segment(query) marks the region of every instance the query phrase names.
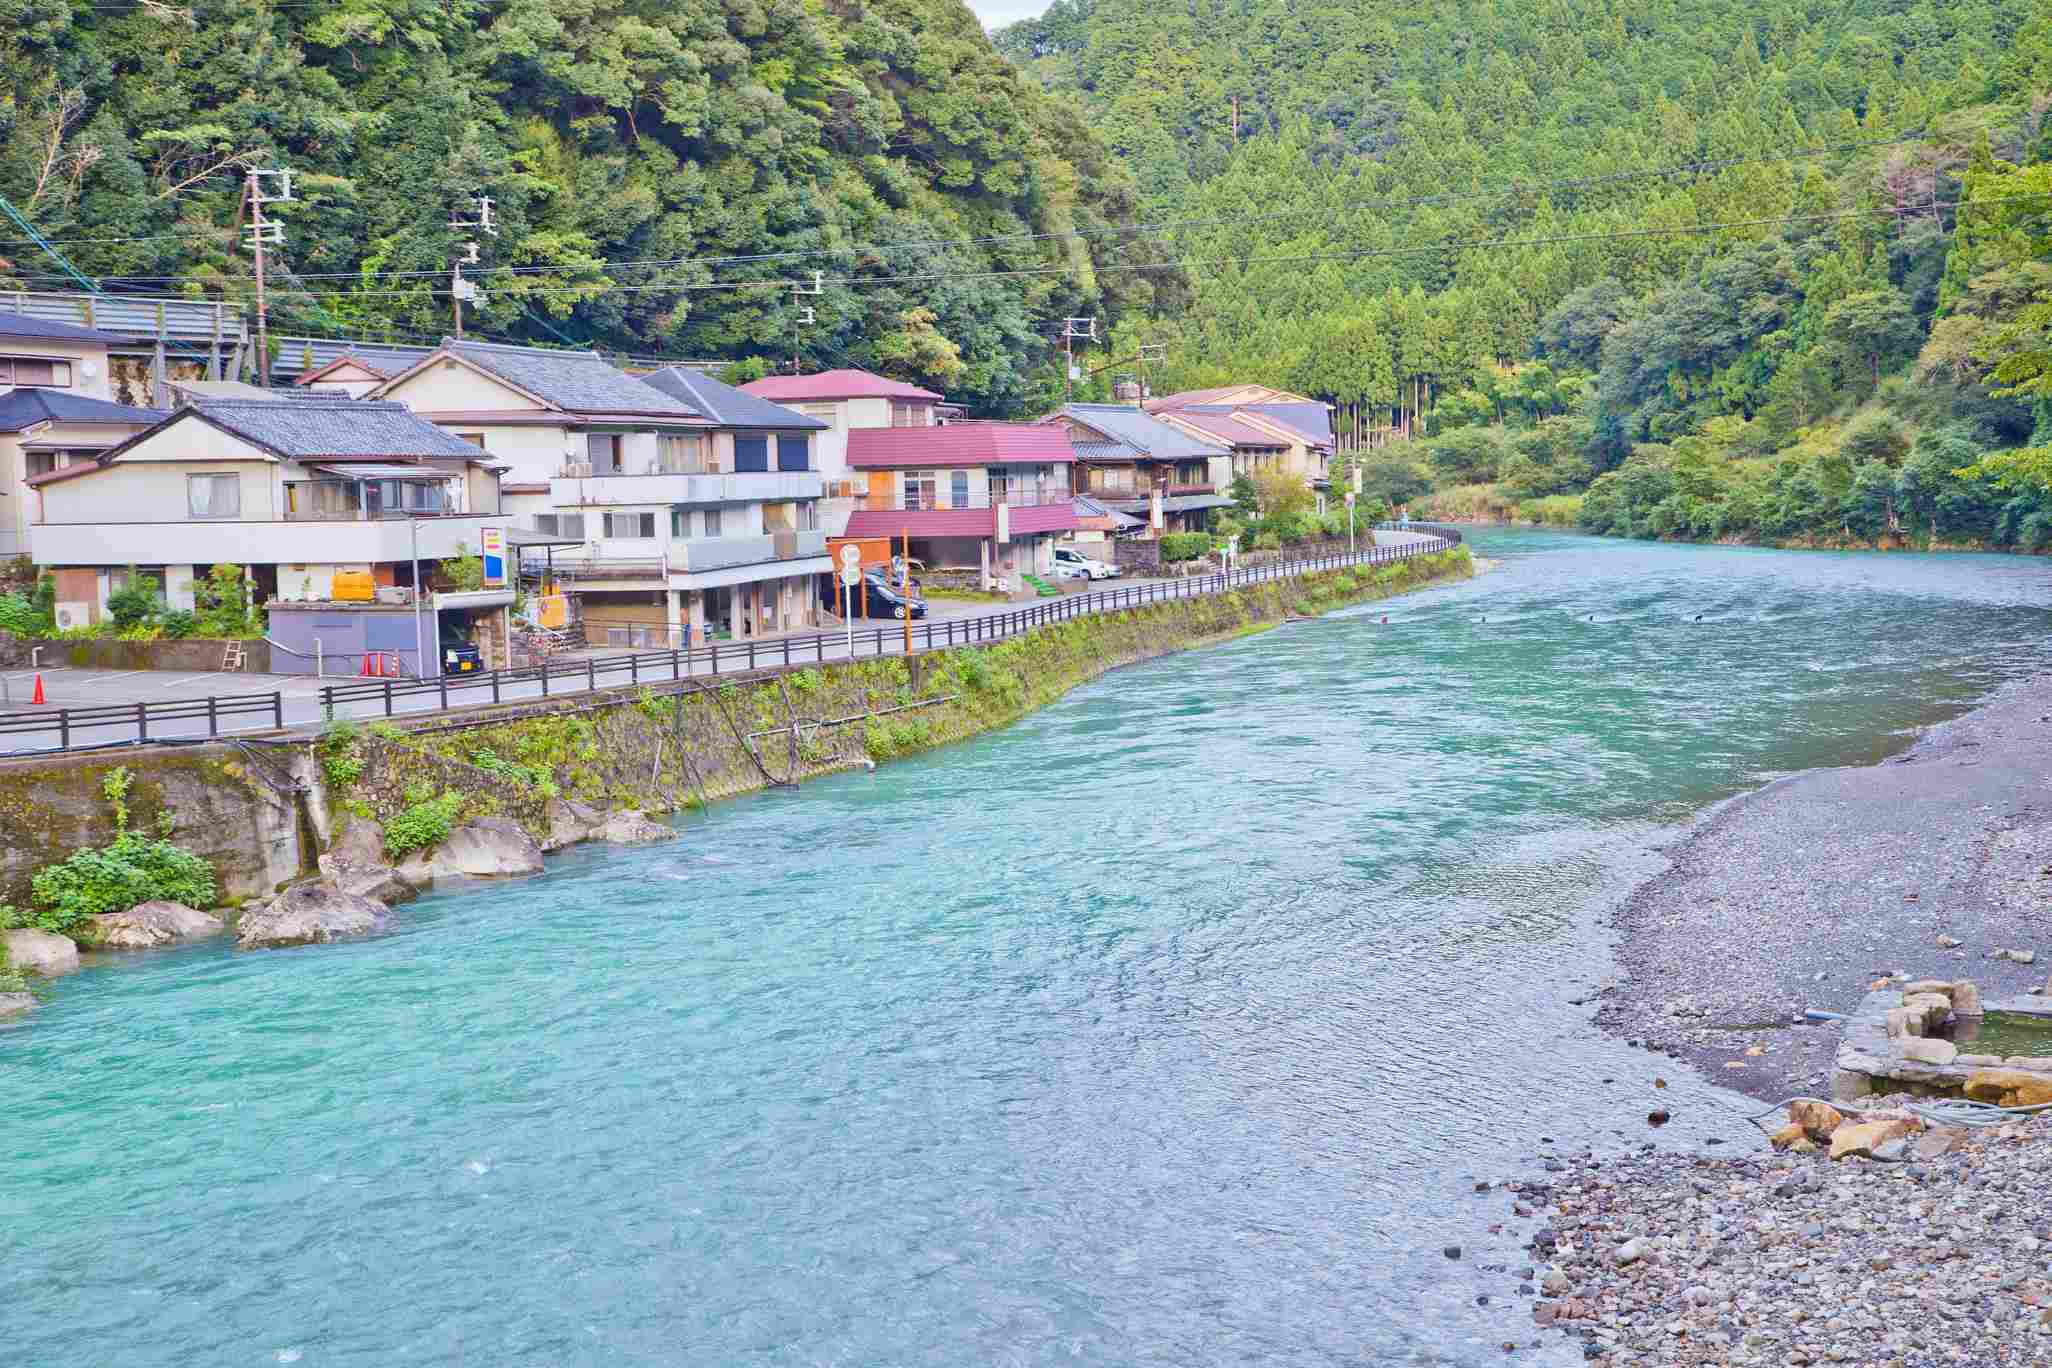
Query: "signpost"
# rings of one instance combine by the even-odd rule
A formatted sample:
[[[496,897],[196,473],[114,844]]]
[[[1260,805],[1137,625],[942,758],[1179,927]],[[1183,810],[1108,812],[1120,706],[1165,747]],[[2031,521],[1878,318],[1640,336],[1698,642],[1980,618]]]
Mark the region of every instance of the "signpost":
[[[480,555],[483,567],[482,584],[486,587],[504,587],[506,580],[505,532],[503,528],[485,527],[480,530]]]
[[[860,548],[852,544],[843,544],[838,552],[842,565],[839,576],[844,598],[844,621],[847,633],[847,651],[850,661],[854,658],[853,622],[855,593],[861,583]]]

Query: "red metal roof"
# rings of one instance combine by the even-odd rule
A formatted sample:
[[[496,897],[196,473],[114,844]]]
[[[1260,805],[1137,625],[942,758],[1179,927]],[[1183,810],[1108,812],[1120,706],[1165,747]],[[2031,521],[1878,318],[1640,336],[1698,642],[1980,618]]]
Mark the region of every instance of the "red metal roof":
[[[894,537],[905,534],[921,537],[989,537],[995,535],[995,516],[993,508],[918,510],[858,510],[852,513],[845,536],[849,538],[876,537]]]
[[[948,467],[1014,463],[1053,464],[1071,463],[1076,459],[1068,431],[1057,425],[992,422],[957,422],[935,427],[858,428],[848,432],[848,465],[855,469]]]
[[[921,388],[858,369],[846,368],[802,376],[769,376],[738,386],[744,392],[773,402],[820,401],[872,397],[937,401],[943,396]]]
[[[1082,525],[1076,514],[1073,502],[1062,502],[1050,504],[1011,506],[1008,518],[1009,530],[1014,534],[1059,532],[1078,530]]]

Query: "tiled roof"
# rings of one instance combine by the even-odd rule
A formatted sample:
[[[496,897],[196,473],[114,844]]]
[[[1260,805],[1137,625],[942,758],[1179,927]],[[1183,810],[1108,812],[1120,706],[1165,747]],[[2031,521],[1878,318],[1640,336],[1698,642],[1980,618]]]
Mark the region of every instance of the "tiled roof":
[[[1072,448],[1077,459],[1083,461],[1107,462],[1118,461],[1130,462],[1141,458],[1141,453],[1122,442],[1102,442],[1072,439]]]
[[[0,338],[44,340],[107,344],[125,344],[128,339],[122,335],[13,312],[0,312]]]
[[[983,508],[932,510],[856,510],[851,515],[845,536],[851,538],[896,536],[907,533],[922,537],[948,536],[989,537],[995,534],[995,514],[993,508]]]
[[[681,402],[720,426],[796,430],[825,430],[829,425],[683,366],[671,366],[636,378]]]
[[[1310,445],[1329,445],[1332,441],[1330,410],[1321,403],[1299,403],[1279,402],[1223,406],[1193,406],[1178,411],[1184,413],[1249,413],[1298,433]]]
[[[847,368],[832,370],[804,376],[768,376],[741,386],[745,391],[757,397],[780,402],[833,400],[853,398],[876,397],[938,401],[942,396],[931,391],[858,369]]]
[[[1226,447],[1191,435],[1133,406],[1109,404],[1070,404],[1061,411],[1064,415],[1132,448],[1138,452],[1159,459],[1188,459],[1227,455]]]
[[[1231,413],[1211,411],[1179,410],[1174,413],[1175,418],[1197,428],[1206,434],[1237,447],[1248,447],[1270,449],[1288,446],[1288,440],[1237,420]]]
[[[1065,429],[1045,424],[982,422],[959,422],[929,427],[861,428],[850,430],[847,457],[851,469],[948,467],[1009,463],[1057,464],[1074,462],[1075,454]]]
[[[433,353],[434,347],[390,345],[312,338],[278,338],[273,341],[276,351],[272,369],[273,378],[299,384],[345,359],[353,361],[363,369],[379,377],[388,379],[403,372]]]
[[[479,458],[481,449],[413,415],[404,404],[346,399],[327,400],[298,398],[274,401],[206,400],[192,408],[209,422],[288,458],[319,458],[403,457],[472,460]]]
[[[65,391],[22,386],[0,395],[0,432],[19,432],[46,421],[153,425],[167,416],[158,410],[118,404],[71,394]]]
[[[1147,399],[1143,405],[1148,411],[1153,412],[1215,402],[1247,388],[1247,384],[1181,392]]]
[[[595,352],[564,351],[444,339],[443,349],[561,410],[577,413],[693,417],[695,411],[679,400],[621,371]]]

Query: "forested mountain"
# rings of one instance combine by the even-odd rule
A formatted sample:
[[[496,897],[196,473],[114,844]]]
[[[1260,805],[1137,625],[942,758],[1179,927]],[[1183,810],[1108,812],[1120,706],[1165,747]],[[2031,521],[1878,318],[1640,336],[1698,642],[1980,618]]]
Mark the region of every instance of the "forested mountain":
[[[1059,0],[1046,16],[1002,30],[997,45],[1085,116],[1140,182],[1155,238],[1188,266],[1192,303],[1180,315],[1126,316],[1113,350],[1163,344],[1162,387],[1264,379],[1332,399],[1356,437],[1397,440],[1372,461],[1381,492],[1401,495],[1440,485],[1439,508],[1581,516],[1602,531],[1850,540],[1900,533],[2032,545],[2052,544],[2052,500],[2028,481],[2018,490],[1954,471],[2033,441],[2035,395],[2009,391],[1995,367],[2041,343],[2030,305],[2050,283],[2044,109],[2052,95],[2052,16],[2043,0],[1968,0],[1964,3],[1553,0],[1359,5],[1340,0]]]
[[[870,364],[929,381],[993,412],[1017,407],[1047,359],[1049,320],[1075,314],[1116,315],[1152,300],[1147,275],[1096,278],[1092,258],[1102,228],[1132,217],[1134,189],[1069,103],[1043,96],[997,54],[959,0],[726,0],[688,5],[632,0],[0,0],[0,193],[82,270],[128,292],[246,296],[251,267],[238,230],[242,169],[288,165],[298,171],[298,202],[276,207],[288,239],[271,263],[288,271],[274,305],[286,325],[325,333],[340,325],[434,336],[448,327],[449,216],[481,193],[495,199],[501,228],[472,272],[488,293],[471,326],[492,336],[723,356],[801,352],[818,364]],[[0,286],[71,288],[57,265],[8,223]],[[829,282],[818,298],[748,281],[808,280],[816,268]],[[840,285],[837,279],[917,276],[896,284]],[[816,328],[793,322],[806,304],[817,310]]]

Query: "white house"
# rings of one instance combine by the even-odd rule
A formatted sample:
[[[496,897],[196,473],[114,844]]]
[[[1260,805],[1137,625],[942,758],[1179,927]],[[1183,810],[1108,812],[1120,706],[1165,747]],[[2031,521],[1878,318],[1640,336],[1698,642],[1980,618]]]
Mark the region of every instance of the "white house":
[[[825,482],[826,498],[820,521],[831,537],[845,535],[853,512],[866,506],[870,485],[868,471],[851,465],[848,456],[850,431],[882,428],[935,426],[942,395],[860,369],[838,369],[801,376],[769,376],[740,386],[745,393],[783,406],[825,425],[816,442],[819,470]]]

